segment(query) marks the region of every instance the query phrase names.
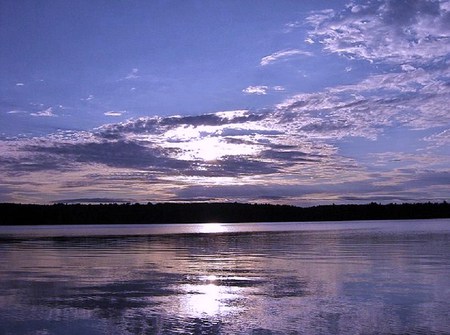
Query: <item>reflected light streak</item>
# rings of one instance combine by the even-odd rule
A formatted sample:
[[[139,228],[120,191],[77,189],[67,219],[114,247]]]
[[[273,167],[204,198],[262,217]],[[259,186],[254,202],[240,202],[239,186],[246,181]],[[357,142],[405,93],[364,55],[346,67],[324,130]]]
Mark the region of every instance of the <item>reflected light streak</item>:
[[[227,232],[228,230],[227,226],[223,224],[217,223],[207,223],[203,224],[200,224],[199,231],[201,233],[220,233]]]
[[[234,304],[230,304],[230,301],[234,301],[239,298],[241,290],[240,288],[226,286],[220,285],[220,278],[215,275],[208,275],[200,278],[199,284],[186,284],[183,289],[186,293],[181,300],[181,309],[186,314],[195,317],[200,317],[206,315],[210,317],[220,315],[225,315],[237,310],[239,308]]]
[[[199,315],[206,314],[210,316],[221,314],[221,304],[220,300],[223,294],[221,287],[218,286],[213,283],[209,283],[205,285],[193,285],[189,287],[193,292],[187,295],[183,305],[185,310],[190,314],[198,316]]]

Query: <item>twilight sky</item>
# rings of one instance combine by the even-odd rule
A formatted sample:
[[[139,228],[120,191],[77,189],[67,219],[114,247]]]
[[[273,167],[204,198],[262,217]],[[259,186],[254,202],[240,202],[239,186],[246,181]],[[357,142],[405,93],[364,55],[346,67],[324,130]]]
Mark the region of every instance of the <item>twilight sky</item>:
[[[450,199],[450,0],[301,1],[293,0],[227,1],[194,1],[85,0],[69,1],[0,0],[0,202],[28,202],[32,203],[118,201],[136,202],[191,201],[225,201],[300,204],[441,201]]]

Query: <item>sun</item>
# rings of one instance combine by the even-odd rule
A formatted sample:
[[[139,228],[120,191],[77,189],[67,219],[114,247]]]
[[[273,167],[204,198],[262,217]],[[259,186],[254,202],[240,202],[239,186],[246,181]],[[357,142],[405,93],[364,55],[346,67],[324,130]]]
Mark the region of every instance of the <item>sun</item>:
[[[207,162],[217,161],[227,156],[241,156],[252,155],[256,152],[254,146],[241,144],[230,143],[217,137],[208,136],[202,137],[181,144],[180,147],[184,153],[178,158],[192,160],[199,160]]]
[[[173,129],[165,133],[165,140],[162,144],[166,147],[175,148],[174,155],[176,159],[210,162],[216,161],[225,157],[236,156],[248,156],[257,154],[260,149],[257,145],[253,144],[239,143],[230,141],[223,137],[222,132],[226,130],[220,126],[184,126]]]

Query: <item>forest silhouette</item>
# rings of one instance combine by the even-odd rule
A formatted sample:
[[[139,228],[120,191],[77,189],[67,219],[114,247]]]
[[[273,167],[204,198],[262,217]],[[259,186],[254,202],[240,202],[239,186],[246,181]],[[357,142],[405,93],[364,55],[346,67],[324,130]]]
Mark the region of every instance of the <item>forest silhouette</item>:
[[[359,205],[354,204],[342,205],[322,205],[310,207],[299,207],[287,205],[229,203],[193,203],[101,204],[60,204],[47,205],[6,203],[0,204],[0,225],[42,225],[65,224],[145,224],[168,223],[202,223],[215,222],[219,223],[254,222],[294,222],[317,221],[367,220],[412,219],[450,218],[450,205],[445,201],[441,203],[430,203],[380,204],[374,203]]]

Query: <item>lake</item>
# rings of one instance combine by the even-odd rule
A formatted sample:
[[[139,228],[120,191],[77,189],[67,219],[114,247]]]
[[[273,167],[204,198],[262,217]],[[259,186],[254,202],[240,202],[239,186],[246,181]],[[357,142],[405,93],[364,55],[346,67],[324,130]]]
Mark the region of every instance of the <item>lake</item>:
[[[450,219],[436,220],[299,223],[203,224],[103,226],[66,226],[0,227],[0,334],[110,334],[372,334],[450,334]]]

